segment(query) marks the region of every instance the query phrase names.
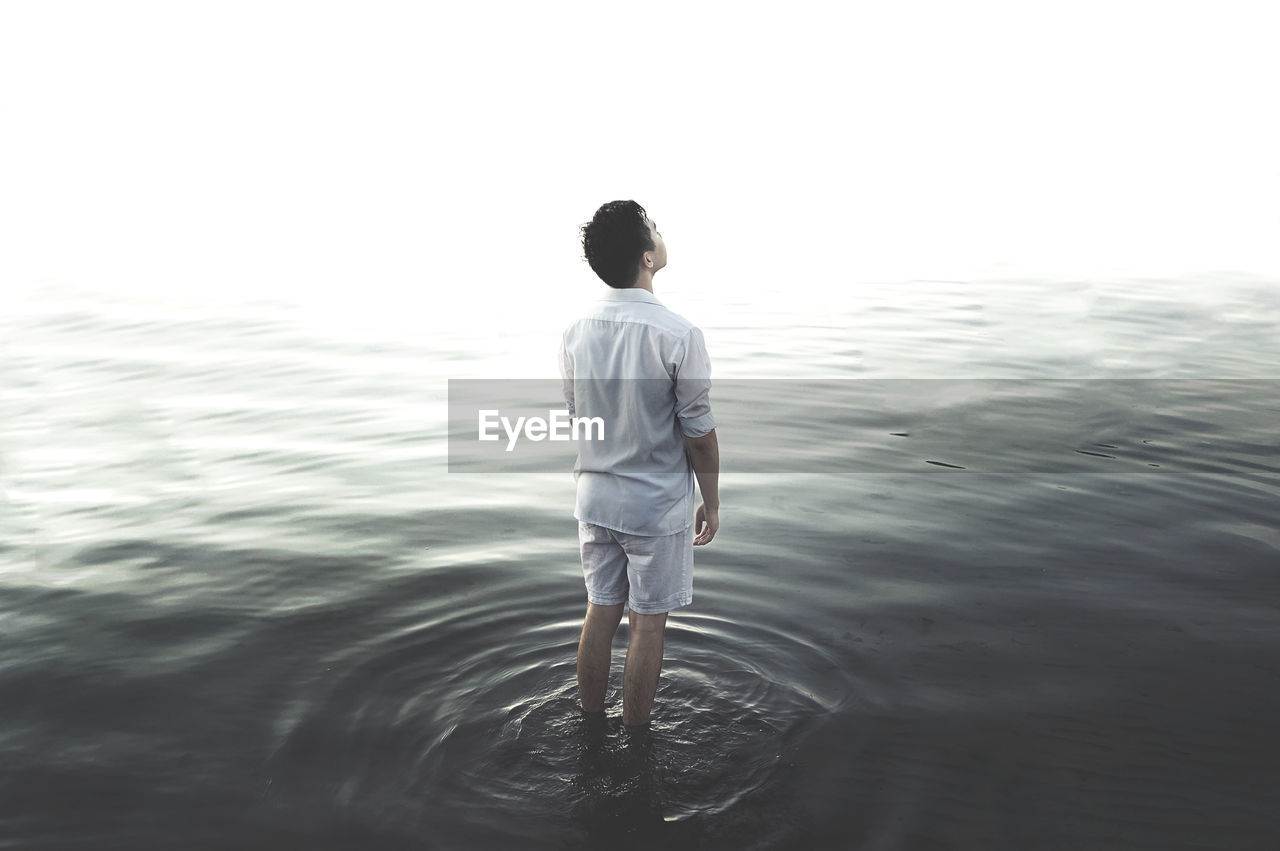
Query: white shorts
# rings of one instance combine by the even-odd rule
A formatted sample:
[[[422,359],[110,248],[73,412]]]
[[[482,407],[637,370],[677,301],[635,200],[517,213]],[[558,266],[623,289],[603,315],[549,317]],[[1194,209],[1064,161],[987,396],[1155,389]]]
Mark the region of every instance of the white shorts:
[[[625,602],[635,614],[660,614],[692,603],[693,543],[693,524],[681,532],[666,536],[649,536],[635,535],[580,521],[579,532],[581,555],[588,600],[598,605],[614,605]]]

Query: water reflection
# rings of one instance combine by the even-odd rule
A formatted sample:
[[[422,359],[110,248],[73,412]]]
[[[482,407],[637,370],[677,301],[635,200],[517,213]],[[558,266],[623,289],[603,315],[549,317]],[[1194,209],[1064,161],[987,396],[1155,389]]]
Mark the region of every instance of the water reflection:
[[[572,783],[580,796],[572,808],[573,820],[582,830],[589,845],[610,846],[628,838],[650,841],[660,838],[664,827],[663,783],[665,768],[659,758],[662,747],[660,737],[647,730],[633,731],[623,727],[616,717],[610,721],[599,722],[583,719],[577,732],[580,750],[580,773]]]

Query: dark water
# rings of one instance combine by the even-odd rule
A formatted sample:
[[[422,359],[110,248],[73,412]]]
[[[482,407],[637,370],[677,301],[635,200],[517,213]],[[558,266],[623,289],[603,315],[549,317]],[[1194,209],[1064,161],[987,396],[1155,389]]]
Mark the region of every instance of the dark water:
[[[1209,381],[1151,424],[1099,414],[1064,452],[1105,443],[1112,461],[1139,447],[1179,461],[1148,475],[1099,472],[989,474],[924,465],[919,473],[725,475],[721,535],[697,554],[694,605],[672,615],[649,745],[583,730],[575,710],[573,659],[584,606],[570,475],[453,476],[445,472],[443,402],[447,377],[553,375],[558,315],[510,335],[438,323],[430,332],[354,333],[267,302],[217,310],[52,288],[11,303],[0,330],[0,848],[642,848],[1280,848],[1280,468],[1280,432],[1232,434],[1232,414],[1245,400]],[[866,287],[836,303],[784,309],[667,299],[705,328],[718,376],[1271,379],[1280,360],[1280,300],[1275,283],[1229,277],[1188,281],[896,283]],[[750,410],[717,409],[724,462],[770,451],[753,442]],[[795,416],[821,422],[832,399],[797,402]]]

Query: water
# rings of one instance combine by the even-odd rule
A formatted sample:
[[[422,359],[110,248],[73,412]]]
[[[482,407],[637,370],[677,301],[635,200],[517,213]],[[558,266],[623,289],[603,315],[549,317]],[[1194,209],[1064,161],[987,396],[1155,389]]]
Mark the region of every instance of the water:
[[[697,555],[694,605],[671,616],[649,747],[583,730],[575,710],[573,659],[584,606],[570,475],[450,476],[444,453],[446,378],[554,375],[554,337],[569,318],[546,310],[522,326],[514,312],[462,329],[443,316],[363,324],[270,301],[217,305],[179,296],[132,299],[53,285],[10,298],[0,329],[0,846],[28,848],[570,848],[667,846],[677,848],[1273,848],[1280,839],[1277,715],[1280,710],[1280,440],[1213,430],[1246,403],[1226,382],[1201,382],[1155,424],[1098,414],[1067,452],[1101,443],[1097,464],[1164,454],[1166,466],[1146,473],[988,473],[940,468],[862,475],[724,475],[721,534]],[[658,296],[704,327],[718,377],[1273,379],[1280,360],[1280,290],[1271,282],[1229,275],[1189,280],[868,282],[845,293],[749,300],[703,291]],[[717,409],[724,464],[770,451],[752,436],[750,410]],[[837,400],[820,396],[792,403],[795,418],[823,422]],[[1020,423],[1029,435],[1042,425],[1033,409]],[[609,711],[620,711],[616,668]]]

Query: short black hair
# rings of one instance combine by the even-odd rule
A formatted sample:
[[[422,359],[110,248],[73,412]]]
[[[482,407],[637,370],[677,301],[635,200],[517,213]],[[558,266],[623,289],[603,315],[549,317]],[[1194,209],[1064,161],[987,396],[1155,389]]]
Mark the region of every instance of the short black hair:
[[[633,200],[618,200],[603,204],[595,213],[591,221],[580,226],[581,238],[585,258],[593,271],[608,285],[615,288],[632,288],[638,280],[639,264],[644,252],[655,250],[656,246],[651,236],[647,214],[643,207]]]

